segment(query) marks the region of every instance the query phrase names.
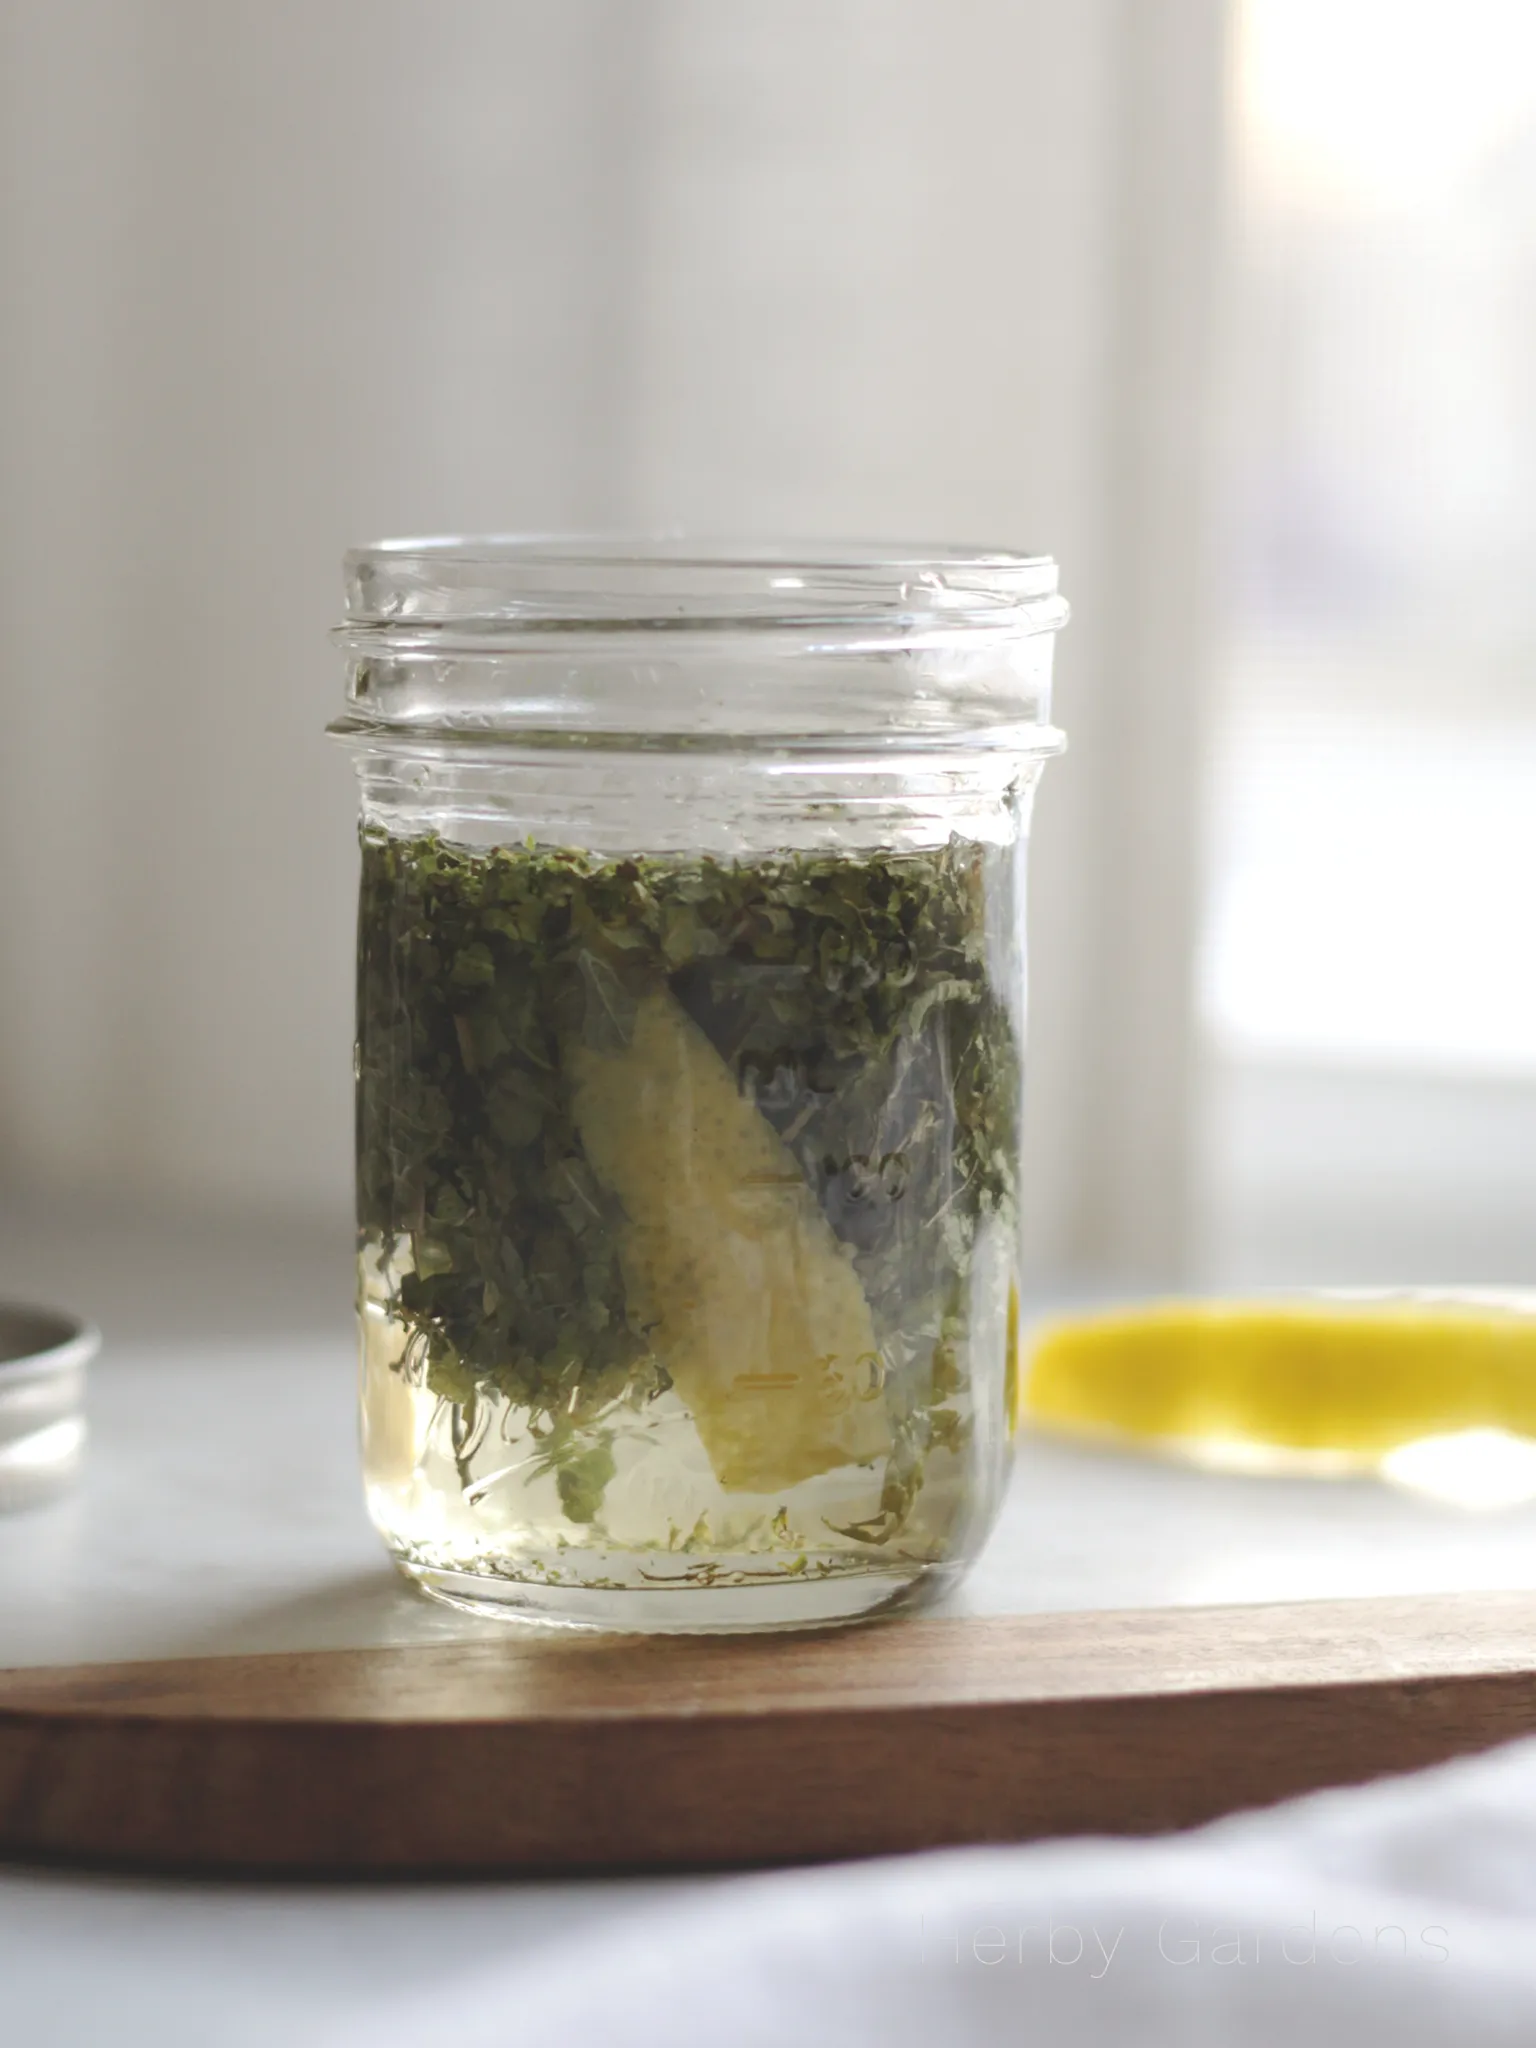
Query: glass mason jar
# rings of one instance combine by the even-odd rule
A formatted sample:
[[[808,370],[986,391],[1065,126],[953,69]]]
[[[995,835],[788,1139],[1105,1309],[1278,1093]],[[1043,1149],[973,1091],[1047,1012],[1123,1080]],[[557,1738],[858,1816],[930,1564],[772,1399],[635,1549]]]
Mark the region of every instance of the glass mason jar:
[[[390,542],[347,557],[348,709],[332,727],[352,748],[360,778],[362,858],[356,1063],[363,1444],[369,1511],[402,1570],[429,1592],[484,1613],[623,1629],[738,1630],[851,1620],[941,1591],[973,1557],[995,1517],[1004,1480],[1016,1364],[1018,1112],[1024,1020],[1023,849],[1041,763],[1063,743],[1048,721],[1052,636],[1067,616],[1052,561],[1003,553],[494,538]]]

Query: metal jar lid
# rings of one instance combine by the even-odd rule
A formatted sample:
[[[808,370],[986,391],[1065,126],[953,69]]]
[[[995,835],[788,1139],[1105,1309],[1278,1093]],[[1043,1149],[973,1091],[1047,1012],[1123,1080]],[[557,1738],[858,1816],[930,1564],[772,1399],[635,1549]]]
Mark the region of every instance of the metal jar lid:
[[[46,1500],[67,1487],[78,1469],[86,1433],[84,1402],[87,1365],[100,1347],[99,1332],[91,1325],[62,1312],[14,1303],[0,1303],[0,1511],[24,1507]]]

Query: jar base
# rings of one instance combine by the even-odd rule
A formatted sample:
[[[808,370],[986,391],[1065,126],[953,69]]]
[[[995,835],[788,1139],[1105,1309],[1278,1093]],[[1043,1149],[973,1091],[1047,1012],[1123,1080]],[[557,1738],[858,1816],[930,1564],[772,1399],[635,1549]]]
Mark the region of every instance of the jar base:
[[[461,1611],[494,1620],[547,1629],[646,1634],[735,1634],[817,1629],[861,1622],[930,1604],[954,1583],[963,1569],[959,1563],[847,1572],[816,1579],[790,1576],[747,1584],[636,1587],[557,1584],[451,1569],[397,1557],[397,1569],[425,1595]]]

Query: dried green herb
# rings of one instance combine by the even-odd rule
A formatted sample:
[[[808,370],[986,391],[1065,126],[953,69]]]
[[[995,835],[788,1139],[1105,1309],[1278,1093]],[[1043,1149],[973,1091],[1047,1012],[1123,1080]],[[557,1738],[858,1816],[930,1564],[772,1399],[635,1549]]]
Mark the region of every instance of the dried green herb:
[[[955,1440],[966,1284],[977,1225],[987,1214],[1011,1211],[1016,1140],[1016,1050],[1007,1010],[987,973],[984,848],[957,839],[934,851],[782,855],[741,864],[678,856],[619,859],[532,846],[482,849],[367,830],[362,844],[357,1111],[360,1233],[395,1275],[390,1310],[410,1334],[405,1364],[471,1419],[481,1391],[524,1408],[543,1435],[568,1519],[592,1521],[614,1463],[605,1435],[588,1427],[622,1398],[639,1406],[669,1383],[626,1293],[618,1246],[625,1217],[588,1162],[574,1117],[568,1047],[607,1051],[626,1045],[639,1001],[666,988],[706,1035],[747,1097],[791,1150],[834,1233],[850,1249],[881,1346],[895,1438],[878,1519],[847,1534],[877,1541],[906,1515],[930,1444]]]

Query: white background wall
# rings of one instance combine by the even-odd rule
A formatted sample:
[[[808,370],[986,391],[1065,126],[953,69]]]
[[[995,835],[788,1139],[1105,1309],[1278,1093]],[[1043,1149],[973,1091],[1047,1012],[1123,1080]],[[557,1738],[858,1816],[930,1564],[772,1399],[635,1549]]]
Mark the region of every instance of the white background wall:
[[[332,1214],[348,1200],[352,798],[345,764],[320,738],[341,680],[326,642],[343,546],[390,531],[681,523],[700,529],[975,538],[1056,552],[1078,616],[1061,646],[1061,713],[1074,749],[1047,777],[1036,852],[1032,1231],[1040,1263],[1173,1273],[1181,1256],[1187,1179],[1195,749],[1202,691],[1210,308],[1220,163],[1222,0],[306,0],[9,0],[0,25],[0,1136],[8,1180],[203,1206]]]

